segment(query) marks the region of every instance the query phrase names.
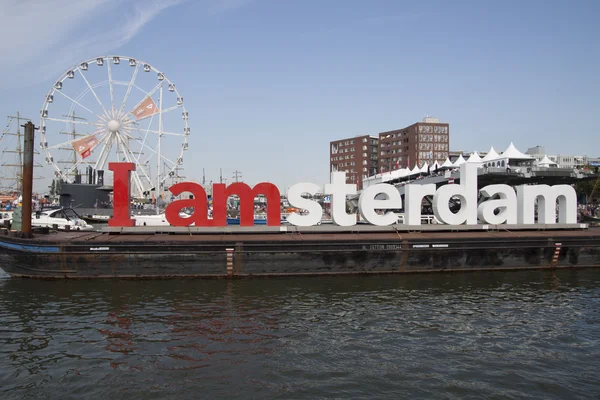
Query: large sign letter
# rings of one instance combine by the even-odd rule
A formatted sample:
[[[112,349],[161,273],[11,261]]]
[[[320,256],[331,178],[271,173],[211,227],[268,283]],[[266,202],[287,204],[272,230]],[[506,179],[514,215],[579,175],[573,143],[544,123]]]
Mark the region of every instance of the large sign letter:
[[[426,196],[431,195],[435,195],[436,191],[436,184],[425,184],[421,185],[417,184],[407,184],[405,188],[404,211],[405,209],[405,225],[421,225],[421,219],[422,199]]]
[[[369,187],[363,191],[359,199],[359,210],[363,218],[368,222],[377,226],[385,226],[395,224],[398,222],[398,216],[392,212],[388,212],[383,215],[378,215],[375,211],[375,209],[398,209],[402,208],[402,200],[399,191],[393,185],[387,184],[378,184]],[[387,199],[377,200],[375,197],[380,194],[384,194]]]
[[[130,214],[129,210],[130,204],[130,179],[131,171],[135,171],[136,167],[134,163],[126,162],[108,162],[108,169],[113,171],[113,217],[108,220],[108,226],[115,227],[130,227],[135,225],[135,220],[130,218]]]
[[[478,218],[483,222],[490,224],[517,224],[517,198],[514,190],[509,185],[501,184],[489,185],[481,189],[480,192],[484,197],[491,197],[498,195],[500,199],[489,199],[478,205]],[[497,214],[494,213],[498,210]]]
[[[201,185],[191,182],[182,182],[171,186],[169,189],[174,196],[177,196],[184,192],[191,192],[194,198],[174,201],[167,206],[165,212],[165,216],[168,222],[174,226],[189,226],[193,224],[196,226],[210,226],[207,213],[207,199],[205,190]],[[179,214],[183,208],[194,208],[193,214],[189,217],[181,217]]]
[[[313,195],[319,191],[320,186],[313,183],[299,183],[292,186],[288,189],[288,201],[291,206],[309,211],[307,215],[300,215],[297,213],[292,213],[287,217],[287,221],[291,224],[297,226],[313,226],[321,221],[323,212],[321,205],[315,201],[303,198],[301,194],[306,193]]]
[[[254,198],[259,194],[265,195],[267,202],[267,226],[280,226],[281,218],[281,201],[279,189],[274,184],[262,182],[256,185],[251,189],[246,183],[237,182],[227,186],[224,184],[213,184],[213,218],[214,226],[226,226],[226,222],[227,198],[232,195],[238,195],[240,200],[240,226],[254,226]]]
[[[473,163],[465,163],[460,166],[460,185],[452,184],[444,185],[438,189],[433,198],[433,210],[437,219],[443,223],[451,225],[459,225],[463,224],[472,225],[477,225],[477,164]],[[458,197],[460,200],[460,210],[454,214],[450,209],[449,202],[452,197]]]
[[[331,211],[333,223],[334,223],[340,226],[351,226],[356,225],[356,215],[354,214],[350,215],[346,213],[346,196],[356,194],[356,184],[346,184],[346,176],[345,172],[331,172],[331,184],[324,184],[324,194],[331,194]]]
[[[577,196],[574,188],[568,185],[557,185],[553,186],[543,185],[522,185],[517,187],[518,215],[517,219],[519,224],[534,224],[535,203],[537,199],[538,224],[556,224],[556,203],[558,199],[559,213],[559,223],[573,224],[577,223]]]

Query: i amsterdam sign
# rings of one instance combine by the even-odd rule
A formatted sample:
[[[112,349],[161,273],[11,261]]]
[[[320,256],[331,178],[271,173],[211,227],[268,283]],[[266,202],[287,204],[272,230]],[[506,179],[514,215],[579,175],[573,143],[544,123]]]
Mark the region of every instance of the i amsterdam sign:
[[[575,189],[568,185],[524,185],[516,187],[516,192],[511,186],[502,184],[486,186],[477,191],[477,164],[466,163],[460,166],[460,184],[448,184],[437,189],[435,184],[409,184],[405,186],[404,202],[396,187],[389,184],[379,184],[368,187],[360,195],[358,204],[361,217],[372,225],[383,226],[397,224],[398,218],[394,212],[388,212],[381,215],[375,210],[404,209],[405,225],[421,225],[421,203],[424,196],[433,196],[433,209],[435,216],[442,224],[455,225],[477,225],[479,221],[488,224],[534,224],[537,204],[537,224],[555,224],[557,213],[559,223],[573,224],[577,222],[577,202]],[[280,193],[275,184],[263,182],[251,187],[244,183],[222,184],[213,184],[212,191],[213,212],[212,218],[208,218],[208,202],[206,192],[201,185],[191,182],[182,182],[168,188],[175,197],[187,191],[193,195],[191,199],[177,200],[169,204],[164,212],[167,220],[172,226],[221,227],[227,225],[227,198],[232,195],[240,196],[240,226],[254,226],[254,198],[261,193],[267,200],[267,226],[279,226],[281,222]],[[357,215],[346,213],[346,196],[357,194],[356,184],[346,184],[345,172],[333,172],[331,176],[331,183],[322,186],[312,183],[298,183],[289,188],[287,195],[290,206],[308,211],[303,215],[294,212],[287,217],[287,222],[296,226],[312,226],[321,222],[323,211],[321,205],[315,201],[301,197],[304,193],[312,195],[323,190],[323,194],[331,196],[331,215],[334,224],[341,226],[354,226],[357,222]],[[113,202],[114,206],[113,216],[109,221],[109,226],[118,227],[135,226],[135,220],[131,218],[129,211],[130,197],[130,172],[135,170],[135,163],[109,163],[109,168],[114,174]],[[461,206],[460,210],[454,214],[449,207],[451,197],[459,197]],[[178,214],[182,209],[191,207],[195,210],[190,217],[182,217]],[[478,203],[479,193],[488,200]],[[375,199],[382,193],[386,199]]]

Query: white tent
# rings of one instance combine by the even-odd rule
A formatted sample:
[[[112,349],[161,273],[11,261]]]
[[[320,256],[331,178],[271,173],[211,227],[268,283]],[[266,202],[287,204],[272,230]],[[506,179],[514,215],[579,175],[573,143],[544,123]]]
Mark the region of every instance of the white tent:
[[[486,156],[483,157],[482,161],[485,162],[495,160],[499,158],[500,157],[496,151],[495,150],[493,146],[492,146],[486,155]]]
[[[507,159],[520,160],[530,160],[534,158],[532,156],[525,154],[521,152],[514,146],[512,142],[511,142],[509,146],[502,154],[499,158]]]
[[[434,171],[435,171],[440,168],[440,166],[437,160],[436,160],[433,165],[431,169]]]
[[[421,173],[420,168],[419,168],[417,163],[416,163],[414,168],[410,171],[409,175],[414,175],[419,174]]]
[[[423,173],[427,173],[429,169],[429,166],[427,162],[425,162],[425,164],[423,166],[420,171]]]
[[[391,175],[392,179],[397,179],[402,178],[408,175],[409,171],[410,170],[402,168],[397,170],[391,171]]]
[[[458,167],[466,162],[462,155],[462,153],[457,160],[453,163],[453,167]]]
[[[472,153],[471,154],[469,158],[468,158],[466,162],[469,163],[481,163],[482,161],[481,157],[480,157],[476,151]]]
[[[454,166],[450,160],[448,159],[450,158],[446,158],[446,159],[442,165],[439,167],[442,169],[449,169],[454,167]]]
[[[549,159],[547,155],[544,155],[543,159],[539,161],[537,165],[541,167],[557,167],[558,165],[558,164],[550,159]]]

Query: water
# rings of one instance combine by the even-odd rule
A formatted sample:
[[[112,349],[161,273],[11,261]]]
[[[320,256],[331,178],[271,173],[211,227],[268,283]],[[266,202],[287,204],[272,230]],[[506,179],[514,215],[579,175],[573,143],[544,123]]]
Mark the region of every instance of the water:
[[[222,280],[125,281],[45,281],[0,279],[0,399],[76,399],[319,398],[411,398],[579,399],[600,397],[600,270],[451,274],[392,276]]]

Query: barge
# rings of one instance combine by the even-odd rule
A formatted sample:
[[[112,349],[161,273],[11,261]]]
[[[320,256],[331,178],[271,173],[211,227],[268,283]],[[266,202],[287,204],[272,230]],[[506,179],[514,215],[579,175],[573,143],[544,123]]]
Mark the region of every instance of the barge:
[[[188,227],[105,228],[104,232],[54,232],[25,238],[6,230],[0,231],[0,267],[13,277],[46,278],[167,278],[186,277],[223,278],[298,275],[415,273],[432,272],[600,267],[600,228],[588,228],[583,224],[558,224],[554,226],[533,225],[421,226],[416,229],[403,225],[384,227],[356,225],[350,229],[336,226],[294,227]]]

